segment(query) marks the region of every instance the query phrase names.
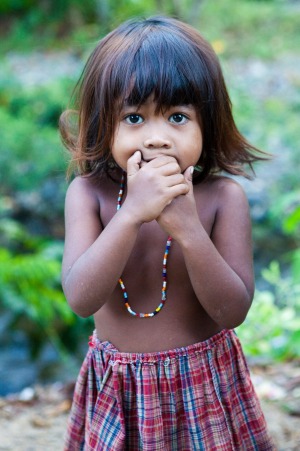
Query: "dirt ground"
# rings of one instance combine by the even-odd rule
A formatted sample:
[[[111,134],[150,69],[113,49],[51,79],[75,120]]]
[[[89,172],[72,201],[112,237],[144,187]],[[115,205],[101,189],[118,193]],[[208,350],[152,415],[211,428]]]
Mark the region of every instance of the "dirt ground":
[[[65,429],[72,396],[73,384],[65,385],[58,383],[44,387],[38,386],[33,388],[29,387],[18,394],[4,398],[0,398],[0,451],[57,451],[62,450]],[[261,401],[270,430],[279,451],[300,451],[300,362],[264,367],[251,367],[253,381]]]

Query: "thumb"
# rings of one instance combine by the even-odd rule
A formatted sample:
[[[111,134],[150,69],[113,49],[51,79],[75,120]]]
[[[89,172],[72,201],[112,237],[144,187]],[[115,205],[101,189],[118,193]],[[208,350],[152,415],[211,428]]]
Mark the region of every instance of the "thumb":
[[[128,159],[127,164],[127,176],[129,177],[134,175],[138,172],[140,168],[141,158],[141,152],[139,151],[137,151]]]
[[[185,180],[186,180],[191,191],[193,190],[193,182],[192,184],[193,178],[194,166],[190,166],[185,170],[184,174]]]

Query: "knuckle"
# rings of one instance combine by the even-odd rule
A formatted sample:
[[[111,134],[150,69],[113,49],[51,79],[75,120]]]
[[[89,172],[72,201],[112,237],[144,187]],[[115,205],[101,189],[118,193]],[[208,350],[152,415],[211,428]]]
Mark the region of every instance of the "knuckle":
[[[170,162],[170,171],[175,174],[177,174],[181,173],[180,167],[179,166],[177,162],[173,160],[173,161]]]

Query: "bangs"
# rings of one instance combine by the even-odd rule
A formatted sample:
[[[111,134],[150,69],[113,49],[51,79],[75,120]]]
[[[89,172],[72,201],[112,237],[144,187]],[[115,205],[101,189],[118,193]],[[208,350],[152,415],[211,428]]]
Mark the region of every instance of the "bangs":
[[[152,94],[158,110],[182,104],[191,104],[199,107],[201,100],[206,97],[205,88],[207,84],[205,78],[205,70],[194,48],[180,37],[160,29],[147,34],[141,43],[141,38],[137,49],[135,41],[126,51],[122,53],[121,58],[114,62],[114,66],[112,70],[113,88],[114,96],[118,101],[121,108],[125,104],[131,106],[141,106]]]
[[[130,105],[138,105],[143,104],[152,94],[158,108],[169,107],[181,104],[193,104],[196,98],[192,84],[182,71],[182,67],[180,59],[180,55],[176,54],[174,47],[168,46],[168,42],[162,42],[161,49],[161,56],[160,58],[155,50],[155,46],[147,45],[143,45],[134,58],[130,73],[132,89],[126,93],[125,102]]]

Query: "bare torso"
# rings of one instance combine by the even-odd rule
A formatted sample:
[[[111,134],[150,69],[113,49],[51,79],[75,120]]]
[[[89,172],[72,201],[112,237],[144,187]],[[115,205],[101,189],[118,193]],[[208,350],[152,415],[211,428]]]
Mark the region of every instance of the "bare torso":
[[[121,288],[117,285],[111,297],[94,316],[97,332],[100,339],[111,341],[120,351],[137,352],[150,352],[171,349],[202,341],[218,332],[220,328],[209,316],[202,307],[194,293],[179,245],[173,240],[170,251],[167,269],[168,283],[167,300],[164,307],[158,314],[151,318],[138,318],[129,314],[124,304]],[[157,307],[161,300],[162,278],[162,265],[167,236],[155,221],[141,225],[135,245],[122,275],[123,280],[127,290],[129,302],[133,309],[138,312],[151,312]],[[194,192],[199,216],[207,234],[211,235],[218,205],[218,188],[225,178],[214,178],[210,181],[194,186]],[[99,200],[99,212],[103,228],[107,225],[116,212],[117,199],[120,185],[110,180],[105,180],[97,188],[97,196]]]
[[[248,203],[241,187],[231,179],[219,176],[213,176],[190,189],[189,194],[176,197],[164,210],[157,220],[137,222],[136,215],[140,208],[149,209],[149,204],[155,205],[153,191],[159,200],[158,188],[151,185],[137,185],[127,198],[125,191],[121,210],[116,212],[119,184],[106,176],[94,183],[88,178],[77,177],[69,187],[66,199],[66,235],[62,277],[65,294],[72,309],[81,316],[94,316],[97,333],[101,340],[108,340],[120,350],[126,352],[154,352],[185,346],[205,340],[224,328],[235,327],[243,321],[251,304],[254,290],[252,264],[251,231]],[[167,230],[172,230],[173,240],[169,255],[167,269],[168,287],[166,304],[155,317],[141,318],[130,315],[124,304],[123,294],[118,282],[121,276],[127,290],[129,303],[134,311],[145,313],[154,311],[161,301],[163,257],[167,238]],[[142,169],[137,173],[144,180],[146,172]],[[116,176],[116,180],[121,180],[121,171]],[[147,172],[153,163],[147,163]]]

